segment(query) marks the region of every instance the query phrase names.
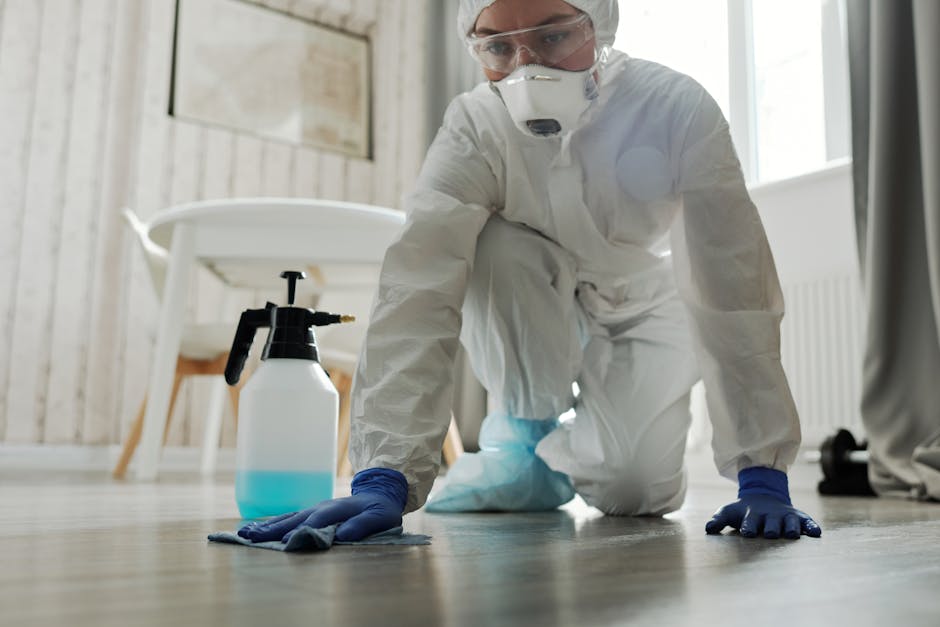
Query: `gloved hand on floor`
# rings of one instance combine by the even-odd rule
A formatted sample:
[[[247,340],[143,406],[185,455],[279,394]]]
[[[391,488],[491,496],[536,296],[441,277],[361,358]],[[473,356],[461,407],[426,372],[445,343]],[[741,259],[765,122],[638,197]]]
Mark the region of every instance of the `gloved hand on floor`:
[[[762,534],[766,538],[776,538],[799,539],[802,534],[817,538],[821,536],[821,528],[809,515],[793,507],[789,495],[787,476],[784,472],[766,467],[753,467],[739,471],[739,489],[738,500],[719,509],[706,525],[706,534],[719,534],[727,525],[738,530],[742,536],[752,538]]]
[[[302,527],[317,529],[338,524],[335,534],[336,541],[352,542],[401,525],[408,492],[407,480],[399,471],[381,468],[372,468],[357,473],[352,482],[352,496],[324,501],[306,510],[284,514],[264,521],[250,523],[238,530],[237,535],[253,542],[278,541],[288,542],[295,529]]]

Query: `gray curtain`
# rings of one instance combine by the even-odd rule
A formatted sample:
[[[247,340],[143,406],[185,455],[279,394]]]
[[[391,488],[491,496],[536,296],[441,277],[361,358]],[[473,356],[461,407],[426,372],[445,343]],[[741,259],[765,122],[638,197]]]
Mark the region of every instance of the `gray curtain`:
[[[857,231],[863,272],[867,318],[861,410],[871,453],[869,474],[874,490],[881,495],[940,499],[940,271],[940,0],[848,0],[848,20],[853,128],[853,146]]]
[[[427,137],[432,141],[441,123],[446,107],[455,96],[471,89],[484,79],[478,64],[470,57],[457,33],[456,18],[458,3],[454,0],[433,0],[428,3],[428,31],[429,79],[426,85],[426,95],[428,100]],[[457,353],[455,374],[454,415],[466,448],[472,451],[478,449],[477,440],[481,422],[486,412],[487,398],[485,390],[475,377],[462,347]]]

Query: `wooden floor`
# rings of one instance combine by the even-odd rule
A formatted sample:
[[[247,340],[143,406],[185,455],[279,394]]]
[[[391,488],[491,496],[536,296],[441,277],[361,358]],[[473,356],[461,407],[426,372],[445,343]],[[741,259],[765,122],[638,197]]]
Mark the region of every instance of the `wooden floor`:
[[[405,529],[434,535],[432,546],[338,547],[324,553],[297,555],[206,543],[206,533],[238,525],[230,476],[206,483],[194,477],[164,476],[155,484],[120,483],[101,475],[1,471],[0,478],[0,626],[205,625],[476,625],[749,625],[842,625],[940,625],[940,505],[870,499],[822,499],[814,494],[815,469],[801,465],[794,474],[794,501],[817,516],[825,531],[822,540],[758,541],[731,535],[707,538],[702,529],[708,514],[734,494],[732,484],[715,482],[713,472],[693,466],[692,487],[685,508],[665,519],[613,519],[577,503],[554,513],[531,515],[432,515],[419,512],[406,517]]]

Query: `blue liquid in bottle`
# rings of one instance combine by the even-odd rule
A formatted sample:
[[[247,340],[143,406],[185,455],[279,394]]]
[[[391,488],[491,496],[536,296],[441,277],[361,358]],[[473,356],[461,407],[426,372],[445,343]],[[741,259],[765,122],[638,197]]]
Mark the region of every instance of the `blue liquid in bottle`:
[[[329,472],[298,472],[243,470],[236,473],[236,500],[243,519],[253,519],[281,514],[309,508],[321,501],[331,499],[333,495],[333,475]]]

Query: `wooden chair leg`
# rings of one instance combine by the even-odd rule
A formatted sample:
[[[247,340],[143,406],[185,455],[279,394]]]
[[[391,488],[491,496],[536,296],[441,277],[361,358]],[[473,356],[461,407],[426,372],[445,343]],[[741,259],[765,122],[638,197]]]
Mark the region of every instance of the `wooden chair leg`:
[[[448,466],[452,466],[460,455],[464,453],[464,449],[457,425],[452,414],[448,431],[443,446],[443,456]]]
[[[345,373],[335,370],[332,374],[333,380],[339,394],[339,409],[337,455],[337,476],[346,476],[351,475],[351,466],[348,457],[350,430],[350,404],[351,378]]]
[[[141,437],[147,400],[145,396],[135,421],[125,441],[120,458],[112,472],[112,476],[117,479],[124,478],[129,463],[139,443]]]
[[[353,475],[352,465],[348,453],[339,461],[339,469],[338,476],[349,477]]]
[[[177,398],[183,379],[183,375],[178,368],[174,377],[174,382],[171,394],[165,426],[163,437],[163,445],[165,446],[167,442],[170,430],[171,422]]]
[[[239,384],[235,386],[228,386],[228,391],[230,398],[233,411],[234,421],[236,429],[237,431],[238,423],[239,401],[239,395],[243,384],[240,381]]]
[[[127,469],[141,438],[147,401],[147,396],[145,395],[136,419],[124,444],[121,455],[112,473],[113,478],[122,479],[126,474]],[[177,396],[184,376],[182,362],[178,360],[177,370],[174,376],[174,383],[165,424],[163,441],[165,445],[169,433],[171,420]]]

